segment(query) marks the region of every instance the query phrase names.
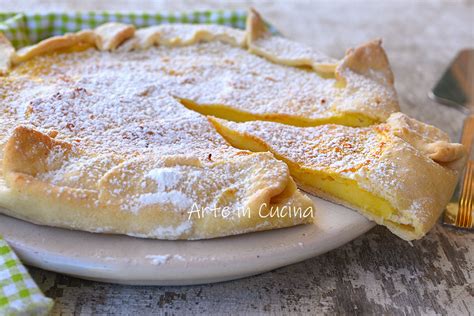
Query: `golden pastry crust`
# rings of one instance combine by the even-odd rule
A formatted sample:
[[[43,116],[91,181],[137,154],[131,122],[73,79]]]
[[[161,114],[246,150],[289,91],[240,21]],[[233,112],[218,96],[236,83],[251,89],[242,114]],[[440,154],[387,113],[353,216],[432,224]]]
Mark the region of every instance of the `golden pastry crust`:
[[[98,27],[94,30],[95,38],[95,44],[98,49],[104,51],[109,50],[114,50],[127,39],[131,37],[135,34],[135,27],[131,25],[126,25],[118,23],[108,23]]]
[[[379,224],[387,226],[392,232],[406,240],[418,239],[424,236],[433,226],[451,197],[458,177],[466,158],[466,151],[462,145],[449,142],[447,135],[435,127],[424,124],[399,113],[394,113],[386,123],[370,127],[358,128],[330,125],[307,128],[292,127],[270,122],[256,122],[236,123],[214,118],[209,118],[219,132],[233,145],[241,149],[267,150],[288,164],[293,176],[300,187],[309,192],[355,209]],[[372,210],[355,205],[353,201],[349,201],[325,190],[324,186],[318,187],[307,182],[307,173],[323,179],[328,177],[349,185],[353,190],[360,189],[371,194],[372,198],[388,202],[389,211],[385,202]],[[347,190],[347,187],[340,186],[340,190]],[[385,214],[381,211],[384,206]]]
[[[349,69],[361,75],[369,77],[386,85],[394,85],[394,78],[386,55],[381,45],[383,41],[379,40],[373,40],[356,48],[350,49],[347,51],[342,63],[339,64],[336,70],[336,76],[340,76],[341,80],[345,80],[344,75],[344,69]]]
[[[12,58],[15,53],[15,49],[14,48],[5,36],[0,32],[0,76],[6,73],[10,67]]]
[[[436,162],[445,165],[450,168],[458,170],[462,168],[464,165],[462,157],[465,156],[465,148],[462,144],[454,143],[450,143],[448,135],[439,129],[433,126],[425,124],[416,120],[412,119],[401,113],[396,113],[391,115],[387,122],[390,126],[394,134],[404,140]]]
[[[300,67],[309,67],[322,74],[333,75],[337,66],[337,61],[328,57],[308,46],[288,40],[282,37],[272,36],[260,15],[254,9],[250,9],[246,27],[247,33],[247,44],[250,52],[266,58],[278,64]]]
[[[113,50],[127,39],[133,36],[135,32],[135,28],[131,25],[127,25],[119,23],[108,23],[98,27],[94,30],[85,30],[75,33],[71,33],[60,36],[57,36],[44,40],[37,44],[23,48],[11,55],[11,63],[16,64],[29,60],[37,56],[42,55],[70,48],[82,44],[94,46],[98,49],[104,51],[108,51]]]
[[[31,59],[37,56],[42,55],[69,48],[79,44],[87,44],[94,45],[97,35],[94,31],[86,30],[84,31],[72,34],[68,34],[61,36],[56,36],[45,40],[35,45],[25,47],[14,53],[11,57],[11,64],[18,64]]]
[[[184,46],[202,42],[206,42],[219,41],[237,47],[245,48],[245,32],[223,26],[217,25],[171,24],[166,24],[139,29],[136,31],[134,36],[129,39],[121,45],[120,50],[125,51],[140,49],[147,49],[155,45],[178,46]]]

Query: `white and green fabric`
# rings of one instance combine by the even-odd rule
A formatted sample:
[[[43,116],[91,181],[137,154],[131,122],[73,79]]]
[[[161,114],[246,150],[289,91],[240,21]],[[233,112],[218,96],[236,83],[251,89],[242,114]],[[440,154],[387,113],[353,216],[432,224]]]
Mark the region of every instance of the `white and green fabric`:
[[[14,253],[4,240],[0,236],[0,315],[46,315],[52,307],[53,303],[51,299],[45,297],[32,279],[25,268],[20,262]]]
[[[82,13],[64,13],[58,14],[54,13],[36,14],[10,13],[0,13],[0,32],[3,32],[16,48],[32,44],[49,37],[77,31],[82,29],[93,28],[105,22],[119,22],[133,24],[137,27],[143,27],[154,25],[169,23],[207,23],[227,25],[232,27],[241,29],[245,28],[246,11],[205,11],[185,13],[159,13],[155,14],[145,13],[110,13],[104,12],[98,13],[94,12]],[[275,31],[271,26],[271,30]]]
[[[108,12],[30,14],[20,13],[0,13],[0,30],[12,43],[17,49],[32,44],[49,37],[77,31],[82,29],[93,28],[105,22],[118,22],[134,24],[137,28],[168,23],[207,23],[227,25],[236,28],[244,29],[247,15],[246,11],[200,11],[202,12],[179,13],[106,13]],[[27,271],[4,240],[0,236],[0,315],[38,315],[47,314],[54,302],[44,296],[29,275]],[[273,27],[269,25],[270,31],[277,33]]]

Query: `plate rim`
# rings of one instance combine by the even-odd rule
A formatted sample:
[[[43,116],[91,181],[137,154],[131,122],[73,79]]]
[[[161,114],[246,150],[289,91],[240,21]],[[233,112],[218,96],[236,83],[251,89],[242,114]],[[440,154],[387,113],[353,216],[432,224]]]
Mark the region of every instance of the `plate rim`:
[[[159,241],[119,235],[98,234],[37,225],[0,214],[0,218],[5,218],[14,225],[33,228],[31,232],[46,236],[63,235],[72,240],[79,235],[79,241],[97,241],[98,243],[85,252],[96,249],[102,245],[113,246],[114,240],[128,245],[141,244],[146,251],[148,245],[156,246],[151,243],[161,244],[166,247],[177,248],[184,243],[184,249],[189,251],[191,245],[207,248],[217,245],[221,250],[227,242],[230,246],[247,242],[252,242],[259,245],[252,253],[252,246],[241,247],[246,253],[217,254],[213,257],[194,255],[187,255],[185,259],[179,254],[166,254],[162,261],[157,264],[151,260],[145,260],[143,256],[135,258],[126,255],[108,260],[106,255],[70,257],[73,252],[60,253],[39,248],[31,241],[27,242],[28,236],[16,236],[10,232],[3,236],[24,263],[50,271],[101,282],[135,285],[189,285],[227,281],[255,275],[309,259],[340,247],[365,233],[376,225],[361,215],[343,206],[308,195],[316,202],[315,221],[331,221],[333,217],[346,222],[340,227],[336,222],[325,231],[316,224],[308,224],[273,230],[199,241]],[[287,243],[276,244],[281,236],[289,238]],[[55,241],[48,245],[53,249],[64,241]],[[267,247],[261,247],[266,240],[274,241]],[[313,233],[319,240],[308,240]],[[300,233],[302,242],[295,243]],[[43,247],[48,247],[43,239]],[[4,221],[0,220],[0,227]],[[105,249],[106,253],[112,249]]]

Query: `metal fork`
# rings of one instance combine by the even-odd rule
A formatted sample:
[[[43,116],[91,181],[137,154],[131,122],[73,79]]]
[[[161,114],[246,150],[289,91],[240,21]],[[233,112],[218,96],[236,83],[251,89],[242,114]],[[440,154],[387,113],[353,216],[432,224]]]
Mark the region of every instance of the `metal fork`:
[[[474,229],[473,213],[474,203],[474,162],[472,153],[474,137],[474,49],[467,49],[461,51],[445,72],[440,80],[429,94],[432,99],[446,105],[453,106],[460,109],[468,115],[464,122],[463,130],[461,138],[461,142],[467,149],[469,154],[469,158],[463,175],[456,189],[451,201],[447,207],[443,219],[443,223],[450,226],[467,229]]]

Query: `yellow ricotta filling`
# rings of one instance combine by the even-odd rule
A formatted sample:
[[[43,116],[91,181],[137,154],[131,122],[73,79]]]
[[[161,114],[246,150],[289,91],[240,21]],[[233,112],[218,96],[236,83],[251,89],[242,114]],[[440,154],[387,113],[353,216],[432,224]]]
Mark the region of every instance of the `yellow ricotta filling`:
[[[370,126],[379,122],[362,114],[354,113],[345,113],[335,112],[330,116],[322,118],[311,118],[288,115],[289,114],[255,114],[236,109],[229,106],[217,104],[200,104],[188,99],[178,99],[182,104],[189,109],[205,115],[209,115],[235,122],[241,122],[259,120],[276,122],[288,125],[303,127],[308,127],[329,124],[335,124],[356,127]]]

